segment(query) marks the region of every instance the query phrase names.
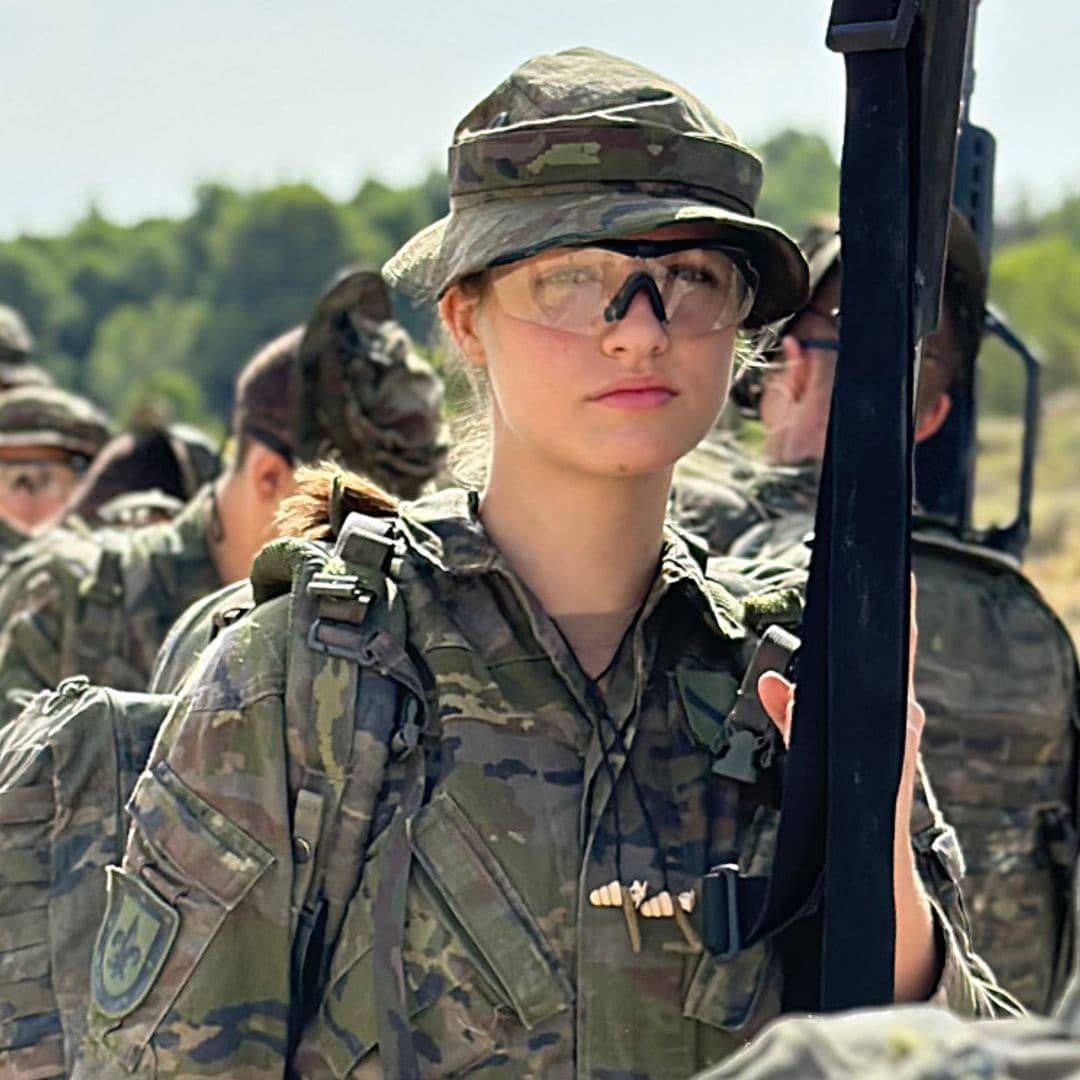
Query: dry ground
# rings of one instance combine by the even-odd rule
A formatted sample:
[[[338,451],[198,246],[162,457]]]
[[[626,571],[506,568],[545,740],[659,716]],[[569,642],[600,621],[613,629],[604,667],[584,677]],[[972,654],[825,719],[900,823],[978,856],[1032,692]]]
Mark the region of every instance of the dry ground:
[[[1080,647],[1080,393],[1070,392],[1046,401],[1042,424],[1032,512],[1032,536],[1023,568],[1070,628],[1074,641]],[[1015,482],[1020,434],[1020,421],[1010,417],[982,417],[979,422],[979,451],[977,481],[976,519],[979,524],[1010,519],[1017,499]]]

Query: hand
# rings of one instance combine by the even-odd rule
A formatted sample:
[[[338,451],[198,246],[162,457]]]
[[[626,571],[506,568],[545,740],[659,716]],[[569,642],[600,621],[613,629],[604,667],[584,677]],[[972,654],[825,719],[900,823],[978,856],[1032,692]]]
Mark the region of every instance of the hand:
[[[904,848],[910,847],[906,837],[912,809],[917,768],[918,753],[925,721],[925,712],[916,699],[914,687],[915,660],[918,635],[916,615],[917,588],[913,574],[910,579],[911,595],[911,615],[909,637],[909,670],[906,731],[903,764],[896,806],[896,832],[902,838]],[[758,681],[758,693],[763,707],[780,733],[785,745],[789,745],[794,705],[794,685],[777,672],[765,672]]]
[[[904,758],[895,806],[893,858],[896,923],[895,996],[898,1001],[924,1000],[937,984],[942,965],[938,950],[930,904],[918,874],[910,838],[910,824],[917,772],[918,754],[926,713],[915,698],[914,675],[917,640],[916,601],[917,593],[915,579],[911,577],[911,618],[909,638],[909,671]],[[794,685],[777,673],[768,671],[758,681],[758,693],[763,707],[781,734],[785,744],[789,746],[794,703]]]

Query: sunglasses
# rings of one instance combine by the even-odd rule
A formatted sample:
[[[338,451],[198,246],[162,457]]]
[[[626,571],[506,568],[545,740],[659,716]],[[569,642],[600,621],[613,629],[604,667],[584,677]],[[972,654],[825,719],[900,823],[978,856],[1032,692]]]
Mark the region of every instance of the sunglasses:
[[[639,292],[644,292],[655,315],[674,339],[695,337],[740,325],[752,310],[758,278],[743,252],[718,243],[696,240],[692,241],[610,241],[579,248],[560,248],[492,271],[492,290],[500,309],[513,318],[552,329],[592,336],[624,317]]]

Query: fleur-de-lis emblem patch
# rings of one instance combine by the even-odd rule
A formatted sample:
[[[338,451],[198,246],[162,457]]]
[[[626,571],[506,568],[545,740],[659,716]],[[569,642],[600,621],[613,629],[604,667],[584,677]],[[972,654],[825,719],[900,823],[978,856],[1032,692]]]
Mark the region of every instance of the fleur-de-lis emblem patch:
[[[108,904],[105,917],[96,942],[91,975],[91,989],[95,1007],[105,1017],[118,1019],[130,1013],[147,995],[166,960],[179,926],[179,914],[137,876],[110,865],[108,869]]]

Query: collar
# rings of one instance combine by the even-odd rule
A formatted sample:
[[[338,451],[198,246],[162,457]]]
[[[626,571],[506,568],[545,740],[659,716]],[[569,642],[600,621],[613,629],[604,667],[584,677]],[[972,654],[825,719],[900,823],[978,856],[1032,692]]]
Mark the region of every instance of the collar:
[[[516,577],[484,528],[479,516],[479,492],[450,488],[403,506],[400,513],[401,524],[409,546],[421,559],[439,570],[454,576],[475,576],[495,572],[511,578]],[[676,593],[690,600],[717,632],[730,639],[745,637],[741,603],[719,583],[708,579],[699,561],[678,529],[665,522],[663,543],[657,575],[642,610],[643,621],[657,608],[666,595]]]

